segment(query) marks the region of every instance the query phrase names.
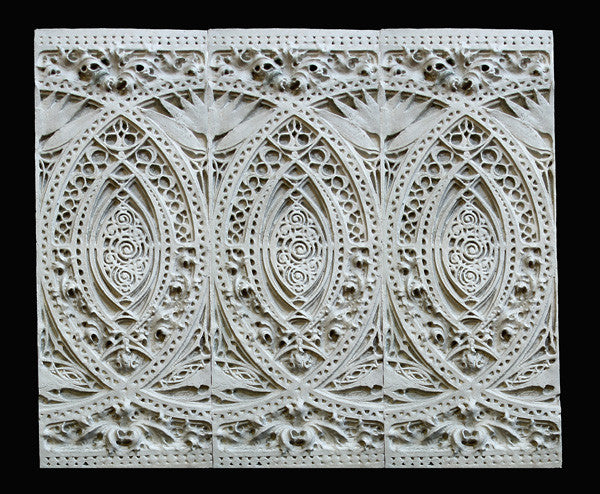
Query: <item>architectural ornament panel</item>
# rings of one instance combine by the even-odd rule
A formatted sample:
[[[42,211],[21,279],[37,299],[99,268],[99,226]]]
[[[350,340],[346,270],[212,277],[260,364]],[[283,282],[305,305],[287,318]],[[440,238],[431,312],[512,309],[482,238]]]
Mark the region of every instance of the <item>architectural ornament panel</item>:
[[[37,30],[35,37],[37,280],[40,466],[353,467],[561,466],[561,443],[557,327],[552,33],[543,31],[435,30],[330,31],[326,30],[255,30],[161,31],[99,30]]]

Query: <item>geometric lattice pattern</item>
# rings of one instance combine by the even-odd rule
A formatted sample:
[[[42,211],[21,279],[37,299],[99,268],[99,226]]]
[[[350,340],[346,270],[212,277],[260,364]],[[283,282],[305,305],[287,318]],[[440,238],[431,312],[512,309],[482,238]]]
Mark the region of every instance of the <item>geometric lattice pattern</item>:
[[[339,466],[391,467],[561,466],[561,443],[557,330],[552,33],[544,31],[426,30],[339,31],[287,29],[184,31],[106,30],[37,30],[35,46],[36,122],[36,179],[40,465],[45,466],[198,466],[202,467]]]

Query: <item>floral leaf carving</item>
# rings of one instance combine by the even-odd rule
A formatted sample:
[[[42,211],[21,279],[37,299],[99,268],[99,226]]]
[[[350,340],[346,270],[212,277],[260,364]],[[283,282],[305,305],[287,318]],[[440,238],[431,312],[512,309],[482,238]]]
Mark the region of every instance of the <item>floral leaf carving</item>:
[[[341,101],[334,102],[338,109],[346,118],[341,117],[327,110],[319,109],[319,114],[328,121],[347,139],[357,146],[370,151],[375,151],[381,148],[392,152],[407,146],[428,129],[440,118],[438,112],[425,114],[430,104],[417,101],[414,95],[402,101],[400,91],[388,100],[382,87],[378,88],[376,99],[363,90],[364,101],[352,95],[354,108]],[[368,134],[380,135],[383,143],[378,145]],[[388,142],[385,138],[399,134]]]
[[[229,120],[227,127],[222,126],[220,127],[228,129],[227,133],[225,135],[215,146],[215,151],[218,152],[234,147],[251,135],[254,129],[261,127],[268,118],[270,114],[266,111],[260,111],[245,120],[242,121],[244,114],[248,114],[253,109],[251,108],[246,107],[244,111],[237,114],[237,120],[241,120],[238,126],[234,120]]]
[[[439,121],[439,116],[436,112],[432,114],[424,117],[414,122],[406,127],[394,138],[387,145],[390,152],[396,151],[407,147]]]
[[[149,117],[153,120],[173,139],[180,144],[192,150],[203,150],[204,148],[202,141],[195,136],[186,125],[176,118],[179,111],[175,113],[174,118],[166,116],[151,109],[146,110]],[[166,101],[162,103],[166,105]]]
[[[372,138],[360,127],[347,118],[341,117],[327,110],[318,110],[319,115],[331,124],[342,136],[350,141],[357,146],[366,150],[372,151],[377,149],[377,146]]]
[[[68,97],[58,98],[56,93],[52,93],[42,101],[36,109],[36,130],[38,135],[43,137],[50,136],[42,142],[42,151],[52,150],[61,147],[69,141],[74,138],[92,123],[96,116],[96,112],[90,110],[86,105],[86,100],[75,101]]]
[[[203,102],[194,92],[190,91],[191,101],[179,96],[180,108],[167,101],[161,101],[162,105],[168,111],[168,116],[151,109],[145,110],[149,117],[162,126],[169,136],[182,145],[193,150],[203,150],[207,147],[195,134],[204,135],[210,142],[214,141],[217,137],[224,136],[214,147],[215,151],[220,151],[234,146],[250,135],[256,128],[261,126],[268,117],[268,112],[256,109],[258,102],[243,102],[241,94],[231,100],[226,93],[215,99],[212,90],[208,88]]]
[[[553,135],[554,129],[554,119],[552,106],[539,92],[535,91],[536,98],[537,102],[530,98],[525,98],[526,107],[521,106],[506,98],[502,99],[506,104],[516,115],[516,117],[496,109],[490,110],[494,117],[507,127],[507,129],[525,144],[536,149],[548,151],[552,149],[548,140],[543,138],[540,134]]]

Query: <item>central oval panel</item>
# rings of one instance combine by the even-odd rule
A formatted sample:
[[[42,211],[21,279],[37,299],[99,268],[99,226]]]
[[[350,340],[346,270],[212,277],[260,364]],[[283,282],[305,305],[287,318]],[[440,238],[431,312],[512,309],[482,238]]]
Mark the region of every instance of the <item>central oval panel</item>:
[[[444,234],[447,246],[444,250],[444,264],[455,285],[464,292],[471,294],[477,293],[484,287],[491,276],[498,261],[497,249],[498,239],[492,227],[480,210],[470,203],[466,203],[454,215]]]
[[[537,191],[534,173],[526,173],[533,165],[514,153],[514,144],[482,117],[476,119],[458,112],[445,128],[432,129],[408,159],[406,169],[396,180],[391,195],[387,246],[389,258],[394,260],[388,281],[393,290],[392,306],[402,324],[402,334],[410,340],[433,369],[456,387],[491,375],[511,353],[522,347],[529,334],[526,328],[535,325],[537,314],[532,301],[545,295],[542,272],[548,269],[549,251],[542,249],[545,239],[539,225],[543,224]]]
[[[327,213],[327,201],[320,193],[307,172],[303,172],[298,164],[284,174],[278,186],[267,201],[271,206],[263,222],[262,264],[273,296],[284,312],[299,310],[319,296],[330,273],[332,254],[332,235],[330,231],[331,218]]]
[[[372,310],[375,287],[375,254],[373,205],[367,203],[370,192],[359,172],[347,164],[349,152],[324,129],[319,129],[298,117],[290,117],[264,130],[247,151],[248,158],[231,169],[219,205],[217,220],[224,219],[220,233],[217,278],[224,310],[222,316],[228,320],[238,344],[245,348],[254,366],[286,386],[300,379],[306,382],[318,375],[324,376],[338,361],[334,356],[348,351],[362,329],[360,324]]]
[[[147,226],[139,214],[125,203],[120,203],[115,206],[114,210],[102,227],[99,235],[101,247],[100,256],[102,263],[101,269],[105,279],[113,291],[126,295],[134,292],[149,272],[152,258],[152,252],[150,247],[152,243]]]
[[[295,296],[300,297],[309,292],[324,270],[327,254],[322,242],[324,234],[322,229],[306,209],[294,203],[278,222],[274,229],[271,241],[272,256],[269,263],[270,267],[275,268],[275,274],[279,282],[279,287],[283,290],[292,292]]]
[[[44,235],[53,236],[56,248],[49,253],[47,269],[50,289],[61,294],[63,303],[51,303],[50,307],[68,341],[77,347],[89,368],[109,385],[125,381],[145,382],[164,367],[165,356],[176,351],[189,327],[189,321],[201,309],[196,305],[203,265],[194,259],[201,256],[204,213],[192,187],[182,178],[187,172],[180,156],[144,121],[123,115],[104,123],[87,138],[74,144],[78,154],[63,176],[56,175],[53,186],[60,192],[54,200],[54,220],[45,225]]]

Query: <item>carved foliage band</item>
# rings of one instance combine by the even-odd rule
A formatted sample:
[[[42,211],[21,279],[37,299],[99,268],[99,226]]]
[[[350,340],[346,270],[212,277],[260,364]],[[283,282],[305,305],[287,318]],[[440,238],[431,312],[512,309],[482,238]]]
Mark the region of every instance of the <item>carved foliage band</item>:
[[[41,465],[378,466],[559,465],[561,452],[556,312],[553,92],[551,38],[546,32],[482,31],[258,31],[160,32],[43,30],[36,33],[36,122],[40,439]]]

